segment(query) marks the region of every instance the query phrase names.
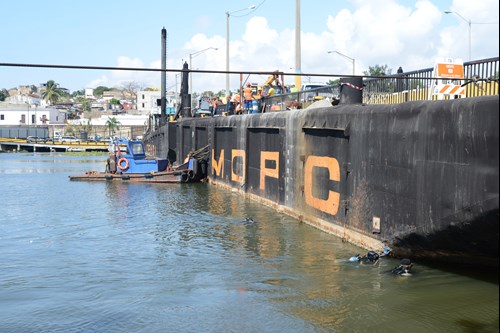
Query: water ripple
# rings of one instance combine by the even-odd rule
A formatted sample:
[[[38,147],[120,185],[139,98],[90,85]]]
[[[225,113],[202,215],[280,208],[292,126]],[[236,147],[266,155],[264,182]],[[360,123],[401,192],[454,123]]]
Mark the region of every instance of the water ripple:
[[[0,310],[0,332],[346,332],[423,332],[498,331],[498,285],[415,264],[415,275],[408,278],[396,277],[386,273],[399,262],[388,257],[373,266],[348,263],[346,259],[362,250],[230,192],[203,184],[163,185],[69,182],[68,175],[102,167],[102,159],[43,154],[0,154],[0,181],[2,185],[2,203],[0,214]]]

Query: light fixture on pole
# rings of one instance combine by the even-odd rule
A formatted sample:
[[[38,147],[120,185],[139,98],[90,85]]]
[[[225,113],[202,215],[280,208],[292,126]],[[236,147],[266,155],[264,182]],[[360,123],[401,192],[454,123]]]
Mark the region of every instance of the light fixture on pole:
[[[468,26],[468,47],[469,57],[469,61],[471,61],[471,35],[472,23],[470,19],[467,19],[457,12],[451,11],[446,11],[443,13],[448,14],[454,14],[466,22],[467,22]]]
[[[211,47],[189,54],[189,69],[192,70],[192,58],[202,53],[212,49],[214,50],[218,50],[219,49],[214,47]],[[189,94],[192,94],[192,74],[190,71],[189,76],[189,80],[190,78],[189,85]]]
[[[230,42],[229,41],[230,37],[229,24],[229,19],[231,15],[237,12],[239,12],[247,10],[252,10],[256,8],[256,5],[251,5],[249,7],[230,12],[228,10],[226,13],[226,93],[229,94],[229,87],[230,83],[229,74],[230,67],[229,64],[229,46]]]
[[[328,51],[328,54],[335,53],[351,61],[352,63],[352,74],[354,77],[355,73],[355,59],[348,56],[339,52],[334,50],[335,51]]]

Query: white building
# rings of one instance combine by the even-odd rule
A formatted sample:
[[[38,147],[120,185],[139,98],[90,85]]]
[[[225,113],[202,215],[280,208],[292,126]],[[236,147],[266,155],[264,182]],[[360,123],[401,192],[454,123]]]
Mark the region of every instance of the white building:
[[[95,99],[94,95],[93,94],[93,89],[91,88],[85,88],[85,98],[90,99]]]
[[[137,110],[144,114],[145,114],[149,113],[152,109],[153,107],[157,106],[157,99],[161,99],[161,92],[159,91],[140,91],[138,92],[137,93]]]
[[[142,114],[147,114],[159,112],[160,105],[157,101],[161,99],[161,91],[138,91],[137,94],[137,110]],[[170,96],[166,96],[166,101],[167,113],[175,113],[176,101],[174,96],[168,95]]]
[[[56,125],[61,125],[66,123],[66,110],[51,108],[40,107],[35,104],[13,104],[0,102],[0,126],[18,126],[22,125],[29,126]]]

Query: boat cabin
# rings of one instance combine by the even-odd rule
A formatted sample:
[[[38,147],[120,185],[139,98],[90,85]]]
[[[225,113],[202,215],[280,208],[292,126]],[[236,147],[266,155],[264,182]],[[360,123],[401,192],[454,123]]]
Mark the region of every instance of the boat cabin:
[[[166,171],[168,164],[168,159],[160,159],[147,157],[144,142],[137,140],[118,139],[111,143],[110,151],[113,152],[116,157],[116,163],[118,171],[122,173],[148,173]]]

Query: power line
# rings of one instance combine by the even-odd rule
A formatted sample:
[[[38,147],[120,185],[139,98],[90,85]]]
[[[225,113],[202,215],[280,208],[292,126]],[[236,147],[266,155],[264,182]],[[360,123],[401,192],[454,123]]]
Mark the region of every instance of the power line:
[[[296,75],[315,77],[357,77],[357,75],[351,75],[331,73],[327,74],[311,73],[280,72],[272,71],[235,71],[213,70],[202,70],[198,69],[196,70],[170,69],[148,68],[121,67],[101,66],[73,65],[42,64],[4,63],[0,63],[0,67],[16,67],[39,68],[77,69],[90,70],[103,70],[126,71],[151,72],[167,72],[180,73],[187,72],[205,74],[231,74],[266,75],[273,75],[277,74],[287,76],[298,76]],[[363,78],[390,78],[391,76],[362,75]],[[421,77],[418,79],[444,79],[440,77]]]
[[[180,73],[186,71],[182,69],[173,69],[145,68],[123,67],[99,66],[75,65],[40,64],[12,63],[0,63],[0,67],[16,67],[39,68],[47,68],[70,69],[100,70],[132,71],[153,72],[163,72],[161,71]],[[269,75],[276,74],[276,71],[234,71],[212,70],[197,69],[195,70],[191,69],[186,72],[212,74],[240,74],[263,75]],[[330,76],[344,76],[346,75],[328,74],[312,74],[303,73],[300,75],[317,76],[321,76],[325,77]],[[280,75],[298,75],[295,73],[279,72]]]

